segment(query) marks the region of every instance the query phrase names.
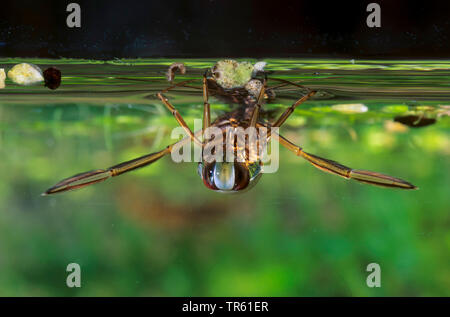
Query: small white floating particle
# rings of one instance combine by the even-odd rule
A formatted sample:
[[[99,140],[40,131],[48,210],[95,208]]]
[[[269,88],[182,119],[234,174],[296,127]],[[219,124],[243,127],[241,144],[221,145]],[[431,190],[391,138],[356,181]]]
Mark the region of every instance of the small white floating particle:
[[[334,105],[331,107],[333,110],[348,114],[350,114],[363,113],[368,111],[368,107],[363,104],[359,103],[360,104],[340,104]]]
[[[11,70],[8,71],[8,77],[15,83],[21,85],[29,85],[37,83],[44,81],[41,69],[38,66],[26,63],[16,64]]]
[[[263,61],[255,63],[253,72],[255,73],[259,72],[263,72],[265,67],[267,63]]]
[[[5,72],[3,68],[0,68],[0,89],[6,88],[5,87],[5,80],[6,76]]]
[[[384,127],[386,131],[396,133],[402,133],[407,132],[409,128],[405,125],[401,123],[389,120],[386,120],[384,124]]]

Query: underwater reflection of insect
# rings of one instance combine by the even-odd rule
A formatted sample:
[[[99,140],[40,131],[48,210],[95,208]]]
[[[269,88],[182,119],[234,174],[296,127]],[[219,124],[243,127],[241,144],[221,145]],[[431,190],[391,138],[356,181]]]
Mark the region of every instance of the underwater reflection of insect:
[[[253,65],[247,62],[238,62],[231,60],[223,60],[218,62],[202,76],[202,88],[187,85],[197,79],[186,80],[175,84],[157,94],[158,97],[188,134],[188,136],[158,152],[153,153],[104,169],[100,169],[82,173],[63,180],[46,191],[43,195],[53,194],[83,187],[103,181],[107,179],[148,165],[171,153],[175,145],[185,144],[189,142],[194,142],[204,148],[206,141],[200,141],[197,136],[210,127],[217,127],[225,133],[226,129],[240,127],[244,129],[251,127],[279,128],[288,118],[298,106],[316,93],[298,84],[281,79],[267,77],[267,73],[263,70],[265,63],[257,63]],[[261,157],[251,159],[247,156],[244,161],[224,162],[213,161],[209,162],[203,161],[199,163],[198,171],[205,185],[210,189],[222,192],[235,192],[250,188],[261,177]],[[353,169],[331,160],[307,153],[277,133],[272,132],[267,134],[268,139],[272,137],[277,138],[280,144],[306,160],[319,169],[348,179],[352,179],[368,184],[405,189],[417,189],[414,185],[401,179],[375,172]],[[163,94],[176,87],[191,87],[202,90],[204,106],[203,117],[203,129],[194,133],[187,125],[180,114]],[[306,94],[299,99],[286,109],[277,120],[272,123],[265,122],[260,114],[263,101],[275,98],[274,89],[283,86],[292,85],[300,89],[306,89]],[[210,94],[220,99],[224,99],[240,105],[237,109],[218,117],[215,121],[211,122],[209,98]],[[167,77],[171,83],[174,78],[174,70],[180,70],[183,66],[178,63],[170,69]],[[267,87],[267,81],[275,81],[281,83],[277,86]]]

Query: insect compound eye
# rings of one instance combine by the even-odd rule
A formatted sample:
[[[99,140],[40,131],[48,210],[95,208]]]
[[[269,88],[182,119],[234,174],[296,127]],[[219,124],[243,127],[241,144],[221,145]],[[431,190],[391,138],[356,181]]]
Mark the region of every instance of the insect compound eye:
[[[215,186],[220,190],[227,191],[233,190],[235,186],[235,182],[236,176],[234,163],[226,162],[216,162],[214,166],[213,177]]]
[[[214,179],[214,171],[215,163],[199,163],[198,168],[198,172],[204,183],[206,187],[213,190],[217,190],[217,187],[215,186]]]
[[[238,191],[248,188],[250,183],[256,183],[256,181],[259,177],[259,164],[257,164],[258,171],[252,166],[247,167],[245,163],[235,162],[214,162],[210,163],[199,163],[198,168],[198,172],[206,186],[211,189],[226,192]]]
[[[250,181],[250,175],[248,167],[243,163],[235,162],[234,165],[235,179],[234,190],[237,191],[245,189],[249,185]]]

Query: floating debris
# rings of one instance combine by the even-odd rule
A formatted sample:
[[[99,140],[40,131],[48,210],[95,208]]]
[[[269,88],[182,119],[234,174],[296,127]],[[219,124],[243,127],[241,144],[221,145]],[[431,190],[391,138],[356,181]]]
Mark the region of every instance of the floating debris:
[[[52,90],[56,89],[60,86],[61,82],[61,71],[55,67],[51,67],[47,69],[43,72],[45,82],[45,86]]]
[[[251,80],[254,70],[254,66],[249,62],[238,62],[234,60],[222,60],[217,62],[212,69],[212,74],[217,83],[224,89],[230,89],[243,87],[246,84]]]
[[[387,120],[384,123],[384,127],[386,131],[394,133],[402,133],[407,132],[409,128],[405,125],[401,123],[393,121]]]
[[[5,82],[6,76],[5,72],[3,68],[0,68],[0,89],[6,88],[5,87]]]
[[[435,109],[436,108],[432,106],[422,105],[420,106],[416,106],[415,105],[414,110],[419,111],[434,111]]]
[[[430,125],[436,123],[436,119],[432,118],[427,118],[422,116],[412,115],[408,115],[404,116],[398,116],[394,118],[394,121],[399,122],[407,126],[416,128],[417,127],[422,127]]]
[[[179,71],[181,74],[185,74],[186,73],[186,69],[184,64],[179,62],[175,62],[170,65],[168,70],[166,74],[166,77],[169,82],[173,82],[173,81],[175,77],[175,72]]]
[[[439,109],[437,111],[437,117],[439,118],[443,116],[450,116],[450,105],[441,105]]]
[[[21,85],[29,85],[41,82],[44,80],[41,69],[37,66],[32,64],[24,63],[15,65],[11,70],[8,71],[8,77],[15,83]]]
[[[363,104],[359,103],[357,104],[341,104],[333,105],[331,108],[336,111],[347,114],[351,114],[364,113],[368,111],[368,107]]]

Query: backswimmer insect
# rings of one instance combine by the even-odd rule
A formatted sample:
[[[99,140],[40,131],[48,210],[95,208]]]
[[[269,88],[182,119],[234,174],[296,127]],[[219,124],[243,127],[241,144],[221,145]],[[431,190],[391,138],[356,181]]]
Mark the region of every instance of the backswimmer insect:
[[[175,145],[185,144],[189,142],[194,142],[201,146],[203,152],[206,142],[198,139],[199,135],[210,127],[216,127],[222,130],[224,134],[227,129],[257,127],[276,128],[280,128],[298,106],[317,93],[300,85],[283,79],[269,78],[264,70],[265,62],[259,62],[254,65],[248,62],[239,62],[232,60],[220,60],[204,74],[202,80],[203,104],[203,129],[194,133],[188,126],[180,114],[163,94],[176,87],[184,86],[198,79],[188,80],[173,84],[175,71],[186,72],[183,63],[174,63],[167,72],[167,78],[173,85],[156,95],[172,114],[179,124],[187,132],[188,136],[179,141],[167,146],[163,150],[112,166],[106,169],[99,169],[74,175],[61,181],[42,194],[47,195],[80,188],[103,181],[107,179],[148,165],[171,153]],[[198,167],[198,172],[205,186],[213,190],[221,192],[236,192],[248,189],[256,183],[261,175],[261,157],[249,157],[247,148],[243,159],[230,162],[222,161],[200,161]],[[375,172],[363,170],[356,170],[329,159],[324,158],[308,153],[276,132],[267,133],[266,139],[277,138],[279,143],[297,155],[305,159],[314,166],[324,171],[349,179],[353,179],[363,183],[387,187],[406,189],[416,189],[417,187],[404,180]],[[266,122],[261,118],[260,113],[263,102],[275,98],[274,89],[266,85],[269,80],[278,82],[282,85],[292,85],[302,89],[306,89],[306,93],[283,112],[279,118],[272,123]],[[239,105],[237,109],[224,114],[211,122],[209,98],[211,92],[217,98],[224,98]],[[231,148],[237,147],[234,139]]]

